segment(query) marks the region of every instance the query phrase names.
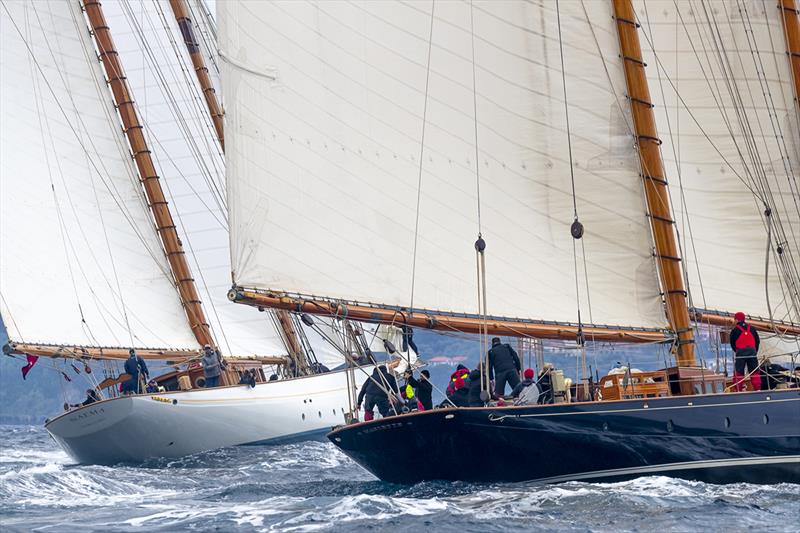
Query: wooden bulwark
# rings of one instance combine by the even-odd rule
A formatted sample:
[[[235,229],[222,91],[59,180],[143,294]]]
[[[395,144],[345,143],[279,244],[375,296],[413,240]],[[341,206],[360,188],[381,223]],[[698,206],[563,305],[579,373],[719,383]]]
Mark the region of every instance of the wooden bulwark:
[[[284,295],[254,291],[237,288],[229,291],[229,299],[238,303],[259,307],[278,309],[323,316],[345,318],[366,322],[398,325],[405,324],[414,327],[453,332],[480,333],[484,325],[483,317],[452,316],[443,314],[402,311],[349,303],[345,305],[326,301],[301,299]],[[485,323],[489,335],[575,340],[578,332],[578,325],[525,322],[509,320],[500,320],[488,317]],[[668,342],[670,338],[662,331],[613,328],[607,328],[583,325],[581,329],[587,339],[601,341],[638,343]]]
[[[683,278],[680,255],[670,210],[669,193],[660,151],[660,145],[645,71],[635,14],[630,0],[612,0],[623,61],[629,100],[632,112],[649,218],[655,245],[655,255],[659,270],[669,324],[678,337],[676,357],[679,366],[691,366],[695,365],[694,341]]]
[[[139,120],[132,95],[128,87],[124,73],[99,1],[93,0],[83,0],[82,4],[91,28],[99,54],[99,58],[104,68],[124,130],[138,170],[140,179],[161,241],[191,328],[198,343],[215,345],[185,254],[172,217],[145,139],[142,125]]]

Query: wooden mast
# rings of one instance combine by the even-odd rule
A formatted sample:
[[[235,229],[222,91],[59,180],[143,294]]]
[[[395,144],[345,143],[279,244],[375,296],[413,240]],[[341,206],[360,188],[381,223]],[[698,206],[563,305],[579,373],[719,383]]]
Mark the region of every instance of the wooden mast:
[[[794,81],[795,97],[795,106],[800,107],[800,13],[795,0],[779,0],[778,8],[781,13],[782,25],[787,47],[787,53],[790,63]]]
[[[195,36],[187,5],[185,0],[170,0],[170,4],[189,54],[199,83],[221,147],[224,153],[224,145],[223,112],[216,97],[216,93],[206,67],[205,60],[200,50],[199,44]]]
[[[160,238],[177,285],[178,291],[190,325],[199,344],[215,344],[202,308],[201,302],[173,220],[144,136],[143,127],[138,118],[132,95],[128,87],[124,73],[99,1],[95,0],[82,0],[83,7],[90,25],[101,62],[104,68],[127,139],[139,172],[140,181],[144,190]]]
[[[661,143],[658,136],[638,34],[638,25],[635,21],[635,14],[630,0],[612,0],[619,39],[621,55],[623,59],[626,82],[639,154],[648,212],[655,245],[655,256],[657,260],[666,304],[666,313],[672,330],[677,334],[678,340],[676,356],[678,366],[695,366],[694,341],[687,302],[687,294],[684,287],[680,256],[671,216],[668,189],[659,147]]]

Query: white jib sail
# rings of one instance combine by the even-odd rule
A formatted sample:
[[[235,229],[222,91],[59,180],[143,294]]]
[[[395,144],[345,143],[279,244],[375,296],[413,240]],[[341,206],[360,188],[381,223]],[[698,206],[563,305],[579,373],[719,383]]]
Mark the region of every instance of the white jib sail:
[[[442,311],[477,312],[477,281],[474,242],[479,231],[477,182],[475,172],[475,106],[477,113],[481,231],[488,244],[486,253],[489,314],[575,323],[578,302],[571,225],[574,218],[555,3],[497,2],[469,2],[277,2],[217,3],[225,115],[232,260],[235,282],[244,286]],[[578,283],[584,323],[659,327],[665,325],[629,120],[616,31],[608,2],[561,2],[561,17],[573,151],[577,212],[587,232],[578,247]],[[424,150],[419,154],[425,115]]]
[[[80,8],[78,2],[3,2],[0,8],[0,184],[0,289],[3,318],[11,340],[96,346],[129,346],[195,349],[197,345],[189,327],[158,238]]]

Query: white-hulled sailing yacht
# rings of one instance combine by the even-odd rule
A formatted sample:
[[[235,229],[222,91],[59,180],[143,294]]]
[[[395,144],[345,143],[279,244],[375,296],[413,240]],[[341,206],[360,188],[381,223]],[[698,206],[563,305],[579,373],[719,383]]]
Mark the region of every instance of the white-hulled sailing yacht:
[[[113,2],[106,19],[100,2],[71,0],[28,2],[1,1],[2,46],[0,52],[0,203],[1,311],[10,338],[6,353],[37,355],[79,361],[124,359],[131,346],[144,358],[175,362],[177,371],[158,379],[164,392],[121,397],[108,387],[105,400],[48,419],[46,429],[70,455],[80,462],[105,463],[174,457],[225,446],[314,436],[345,420],[351,398],[371,369],[351,369],[316,374],[308,370],[311,362],[344,369],[342,330],[332,324],[303,327],[299,319],[242,309],[225,300],[230,274],[222,157],[211,119],[204,116],[203,92],[196,85],[184,41],[194,41],[197,30],[186,16],[179,27],[168,3]],[[202,370],[191,363],[204,343],[217,345],[229,363],[220,388],[202,389]],[[260,379],[254,388],[237,384],[240,372],[254,368]],[[115,49],[107,26],[121,27],[121,48]],[[141,60],[125,73],[120,65],[133,56]],[[266,381],[273,372],[285,379]],[[190,4],[200,23],[198,4]],[[298,356],[313,353],[313,362]]]

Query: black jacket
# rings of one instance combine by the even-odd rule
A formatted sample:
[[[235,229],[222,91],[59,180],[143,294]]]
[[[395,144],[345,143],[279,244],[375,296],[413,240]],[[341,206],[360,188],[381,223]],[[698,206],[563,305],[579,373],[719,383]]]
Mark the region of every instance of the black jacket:
[[[514,370],[518,372],[521,370],[521,362],[515,350],[509,344],[498,344],[489,350],[488,354],[489,370],[489,376],[490,380],[494,379],[494,374]]]
[[[466,385],[454,391],[454,393],[448,397],[451,403],[457,407],[465,407],[469,406],[469,385]],[[450,406],[450,402],[444,401],[442,406],[446,407]]]
[[[396,379],[384,366],[374,368],[371,378],[364,382],[358,396],[357,404],[362,405],[365,395],[385,395],[384,389],[387,382],[390,390],[396,395],[398,390]]]
[[[736,351],[736,342],[741,334],[741,332],[738,327],[734,326],[729,335],[731,348],[732,348],[735,354]],[[757,329],[754,326],[750,325],[750,333],[753,335],[755,343],[755,349],[757,354],[760,345],[760,341]],[[738,325],[745,329],[747,329],[748,324],[744,322],[739,322]]]
[[[480,397],[482,389],[481,388],[481,373],[479,369],[475,369],[469,374],[470,381],[468,386],[469,392],[469,406],[474,407],[478,406],[480,407],[484,406],[484,402]]]
[[[425,410],[429,410],[433,408],[432,399],[432,390],[433,388],[431,383],[425,379],[416,380],[412,375],[408,380],[408,384],[412,386],[415,390],[416,397],[422,405]]]

